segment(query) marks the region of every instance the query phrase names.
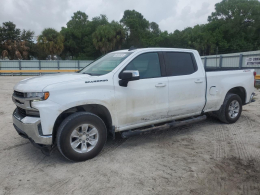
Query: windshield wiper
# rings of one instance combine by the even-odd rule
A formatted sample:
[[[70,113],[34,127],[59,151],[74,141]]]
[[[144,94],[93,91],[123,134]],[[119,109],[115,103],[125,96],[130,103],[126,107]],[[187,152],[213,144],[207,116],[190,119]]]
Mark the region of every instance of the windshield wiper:
[[[85,73],[81,73],[83,74],[87,74],[91,76],[100,76],[102,74],[98,74],[88,73],[83,72]]]

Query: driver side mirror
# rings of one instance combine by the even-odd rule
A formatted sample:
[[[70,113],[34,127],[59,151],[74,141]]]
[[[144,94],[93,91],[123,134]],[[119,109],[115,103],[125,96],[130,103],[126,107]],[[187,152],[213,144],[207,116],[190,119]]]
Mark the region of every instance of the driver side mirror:
[[[126,70],[122,72],[121,72],[119,76],[119,79],[122,79],[120,80],[119,81],[119,85],[123,87],[127,87],[128,82],[130,81],[139,80],[140,78],[139,71],[137,70]]]

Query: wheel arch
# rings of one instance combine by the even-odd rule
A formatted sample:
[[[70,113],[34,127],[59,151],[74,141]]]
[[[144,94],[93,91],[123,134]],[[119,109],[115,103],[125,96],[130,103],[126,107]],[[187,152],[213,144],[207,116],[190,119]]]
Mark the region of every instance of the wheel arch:
[[[81,105],[70,108],[64,111],[56,118],[53,129],[53,143],[55,143],[56,139],[56,135],[59,127],[63,120],[72,114],[78,112],[83,112],[81,111],[89,112],[96,115],[101,118],[104,122],[108,131],[109,132],[113,133],[114,129],[113,126],[111,113],[109,112],[108,108],[103,105],[99,104],[84,104],[86,105]]]
[[[246,100],[247,96],[246,91],[244,87],[238,86],[239,87],[235,87],[229,90],[226,95],[227,97],[227,94],[232,93],[237,95],[241,98],[242,102],[243,106],[244,105],[246,104]]]

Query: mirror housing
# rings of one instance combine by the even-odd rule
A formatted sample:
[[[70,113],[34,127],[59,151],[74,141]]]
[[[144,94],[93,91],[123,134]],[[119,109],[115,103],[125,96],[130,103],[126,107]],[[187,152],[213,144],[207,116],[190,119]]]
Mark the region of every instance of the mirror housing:
[[[120,73],[119,78],[120,79],[122,80],[119,80],[119,85],[123,87],[127,87],[128,82],[130,81],[139,80],[140,78],[139,71],[137,70],[124,70],[124,71]]]

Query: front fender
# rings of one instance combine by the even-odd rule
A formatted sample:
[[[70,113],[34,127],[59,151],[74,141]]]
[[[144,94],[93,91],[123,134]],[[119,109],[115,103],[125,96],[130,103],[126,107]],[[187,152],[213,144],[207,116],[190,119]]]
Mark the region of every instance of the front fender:
[[[93,83],[86,83],[82,81],[78,81],[67,83],[61,83],[49,86],[44,89],[44,91],[49,91],[50,93],[48,100],[35,104],[35,108],[40,110],[40,116],[43,124],[42,127],[44,133],[48,134],[52,134],[53,128],[56,120],[60,114],[69,109],[75,107],[90,104],[97,104],[101,105],[105,107],[109,110],[112,120],[112,125],[117,124],[117,120],[116,115],[114,110],[115,106],[114,90],[113,81],[106,78],[107,82]],[[40,109],[40,104],[45,108]]]

